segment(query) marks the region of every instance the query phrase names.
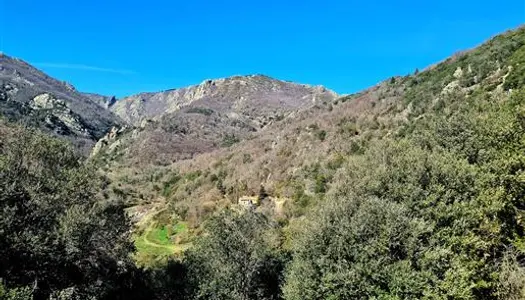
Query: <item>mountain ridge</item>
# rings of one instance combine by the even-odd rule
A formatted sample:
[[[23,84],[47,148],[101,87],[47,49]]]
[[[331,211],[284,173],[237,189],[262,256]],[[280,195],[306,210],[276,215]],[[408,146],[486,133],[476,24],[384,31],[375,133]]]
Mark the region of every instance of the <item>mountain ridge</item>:
[[[252,138],[257,132],[280,120],[316,105],[326,106],[339,96],[335,93],[321,86],[313,86],[287,82],[262,75],[248,75],[205,80],[196,85],[154,93],[142,93],[119,100],[109,108],[131,126],[126,130],[117,130],[105,137],[95,148],[95,154],[106,148],[116,152],[115,136],[125,137],[116,141],[123,157],[141,164],[155,163],[160,164],[168,164],[178,160],[190,158],[201,153],[210,152],[222,147],[228,147],[240,141]]]
[[[145,119],[154,118],[177,111],[196,101],[209,99],[208,102],[219,101],[234,101],[258,98],[254,101],[268,102],[275,101],[274,97],[281,96],[281,104],[297,107],[301,104],[289,103],[300,97],[304,97],[312,93],[312,101],[316,97],[336,98],[338,94],[321,86],[313,86],[283,81],[264,75],[256,74],[243,76],[239,75],[215,79],[207,79],[198,84],[175,89],[170,89],[158,92],[146,92],[122,98],[111,107],[112,111],[130,124],[136,125]]]
[[[1,54],[0,59],[0,114],[8,120],[17,122],[41,129],[72,141],[84,153],[88,152],[97,140],[103,137],[110,128],[121,125],[122,121],[111,112],[103,108],[94,100],[78,91],[70,84],[53,78],[26,62],[20,59]]]

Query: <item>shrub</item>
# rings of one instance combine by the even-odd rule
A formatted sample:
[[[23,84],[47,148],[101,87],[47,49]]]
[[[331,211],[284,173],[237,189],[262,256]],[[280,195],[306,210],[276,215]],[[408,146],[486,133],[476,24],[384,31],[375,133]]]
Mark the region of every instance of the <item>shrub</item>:
[[[184,261],[188,268],[189,272],[188,276],[191,283],[193,299],[278,299],[280,294],[281,274],[284,267],[285,258],[278,249],[278,238],[274,224],[261,214],[249,212],[241,213],[226,210],[211,219],[206,225],[206,232],[185,255]]]
[[[209,116],[213,114],[214,112],[214,110],[208,108],[198,107],[193,107],[189,109],[188,108],[187,113],[191,113],[202,114],[206,116]]]
[[[321,130],[316,132],[316,136],[320,141],[324,141],[326,139],[327,133],[325,130]]]
[[[223,138],[221,145],[223,147],[229,147],[241,141],[240,140],[240,139],[233,134],[226,134]]]

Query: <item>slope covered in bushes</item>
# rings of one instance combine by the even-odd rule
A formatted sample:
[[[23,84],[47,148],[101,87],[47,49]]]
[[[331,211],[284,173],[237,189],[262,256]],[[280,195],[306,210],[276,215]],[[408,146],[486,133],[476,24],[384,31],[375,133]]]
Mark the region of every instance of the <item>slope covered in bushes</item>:
[[[107,157],[96,157],[92,162],[105,164],[97,173],[79,161],[63,144],[24,129],[1,126],[0,155],[0,225],[2,297],[34,294],[41,298],[57,295],[112,299],[125,296],[129,299],[525,299],[525,243],[524,238],[525,196],[525,90],[522,67],[525,63],[525,28],[521,28],[492,39],[480,47],[458,55],[411,76],[394,77],[364,92],[308,109],[273,124],[251,139],[221,150],[167,166],[133,169],[132,165],[120,166]],[[182,222],[187,223],[192,246],[173,260],[141,269],[132,265],[129,228],[120,203],[154,205],[158,208],[154,221],[161,229]],[[254,210],[240,208],[238,199],[257,199]],[[113,182],[98,178],[105,169]]]

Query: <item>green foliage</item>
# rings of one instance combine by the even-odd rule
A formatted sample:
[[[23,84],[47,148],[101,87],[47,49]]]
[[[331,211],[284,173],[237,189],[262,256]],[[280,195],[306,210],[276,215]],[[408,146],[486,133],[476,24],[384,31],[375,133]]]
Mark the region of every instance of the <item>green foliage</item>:
[[[209,108],[197,107],[193,107],[189,109],[188,108],[187,113],[191,113],[202,114],[206,116],[209,116],[213,114],[214,112],[215,111]]]
[[[346,299],[350,298],[405,299],[440,298],[476,299],[520,297],[525,277],[518,266],[498,263],[506,257],[505,248],[521,248],[524,227],[520,221],[525,212],[519,202],[525,193],[525,186],[522,180],[525,168],[525,129],[521,120],[525,91],[517,91],[506,102],[494,102],[489,97],[461,101],[452,115],[435,114],[419,120],[415,130],[403,138],[371,143],[363,155],[354,157],[342,169],[327,202],[308,218],[310,222],[303,235],[295,244],[293,260],[288,270],[284,291],[286,299]]]
[[[322,174],[318,174],[315,178],[315,187],[314,192],[318,194],[323,194],[326,192],[327,188],[327,178]]]
[[[264,200],[268,198],[269,196],[263,185],[261,185],[259,191],[258,196],[258,200],[260,204],[263,200]]]
[[[187,181],[194,181],[202,175],[202,172],[200,170],[196,170],[198,171],[191,172],[184,174],[184,179]]]
[[[344,162],[345,162],[345,158],[344,156],[340,154],[336,154],[334,158],[330,160],[326,163],[326,168],[327,168],[332,171],[334,171],[342,167]]]
[[[320,141],[324,141],[326,139],[327,133],[325,130],[320,130],[316,132],[316,136]]]
[[[149,237],[151,241],[154,241],[158,243],[158,244],[165,245],[169,244],[170,242],[169,234],[167,226],[163,226],[160,228],[155,228],[157,229],[151,231]]]
[[[108,185],[65,144],[37,133],[18,128],[5,130],[0,123],[0,268],[0,299],[247,299],[469,299],[523,299],[525,295],[525,226],[525,29],[521,28],[493,39],[476,49],[455,56],[414,75],[392,78],[375,89],[338,99],[334,105],[362,97],[354,105],[367,108],[359,115],[344,111],[354,103],[339,106],[331,115],[342,112],[335,128],[320,129],[333,123],[308,120],[309,143],[326,140],[328,131],[334,134],[322,155],[310,156],[304,162],[296,164],[295,150],[301,139],[292,138],[283,130],[285,144],[274,151],[270,149],[254,162],[251,152],[238,155],[226,150],[225,158],[204,171],[150,174],[147,181],[157,193],[167,198],[170,206],[134,238],[140,263],[151,268],[146,272],[130,264],[129,254],[133,252],[122,200],[133,197],[128,187],[137,180],[127,174],[119,178],[129,185],[112,186],[113,195],[104,189]],[[186,224],[171,220],[172,216],[203,218],[211,212],[191,201],[203,195],[201,187],[220,190],[209,199],[225,197],[232,199],[255,191],[260,183],[259,200],[268,199],[266,185],[272,186],[272,180],[280,182],[270,190],[283,198],[277,213],[284,221],[278,224],[271,221],[273,207],[261,205],[258,212],[221,211],[202,226],[190,230],[203,231],[192,246],[178,242],[188,231]],[[255,164],[264,160],[265,164],[257,175],[268,182],[250,182],[231,167],[231,163]],[[271,155],[280,161],[292,161],[285,174],[273,174]],[[174,121],[162,123],[166,132],[185,133],[188,129]],[[229,147],[240,141],[233,133],[223,137],[222,146]],[[196,107],[186,112],[212,115],[214,110]]]
[[[221,145],[223,147],[228,147],[232,146],[237,143],[240,142],[240,139],[233,134],[226,134],[223,138]]]
[[[391,77],[389,83],[392,85],[396,83],[396,78],[395,77]]]
[[[513,89],[518,88],[525,85],[525,45],[518,50],[514,53],[510,59],[510,65],[512,69],[509,75],[506,79],[504,85],[504,89]]]
[[[5,279],[5,284],[11,292],[21,295],[27,295],[24,286],[32,286],[33,296],[37,298],[46,298],[53,292],[74,286],[78,295],[104,297],[112,295],[119,286],[128,269],[133,268],[127,254],[133,249],[128,236],[129,227],[121,205],[116,201],[100,200],[96,191],[101,185],[92,169],[82,164],[70,146],[40,133],[12,126],[2,137],[0,150],[0,277]],[[106,283],[102,286],[96,283],[101,281]]]
[[[313,202],[314,198],[305,192],[305,188],[303,184],[299,182],[295,182],[293,188],[293,193],[292,198],[294,207],[293,208],[290,212],[290,216],[299,216],[304,215],[308,206]]]
[[[343,135],[347,135],[351,137],[359,134],[355,121],[351,121],[344,119],[339,122],[338,127],[337,133]]]
[[[188,227],[186,222],[179,222],[172,224],[172,220],[166,220],[162,223],[159,221],[154,221],[140,234],[136,234],[134,240],[137,251],[134,256],[135,260],[140,266],[161,268],[167,265],[172,258],[180,257],[182,252],[192,245],[186,241],[182,241],[182,237],[187,236],[188,232]]]
[[[8,289],[4,286],[2,284],[0,280],[0,299],[5,300],[33,300],[33,292],[31,288],[27,286],[28,287],[20,287]]]
[[[425,274],[412,267],[411,260],[418,248],[417,238],[423,234],[423,225],[408,217],[406,208],[396,203],[383,203],[379,200],[371,198],[363,201],[348,199],[336,203],[332,203],[321,211],[301,241],[297,243],[294,253],[294,259],[289,268],[284,293],[285,299],[355,299],[384,298],[391,291],[397,291],[391,296],[396,296],[400,299],[417,299],[422,295],[418,289],[426,284]]]
[[[184,261],[187,265],[194,299],[278,299],[281,273],[286,258],[279,251],[279,239],[274,225],[265,216],[255,213],[238,213],[226,210],[211,219],[206,226],[207,234],[197,242],[195,246],[186,253]]]
[[[167,197],[169,197],[170,196],[174,185],[178,183],[182,178],[177,172],[173,174],[172,174],[170,178],[166,181],[163,183],[162,196]]]

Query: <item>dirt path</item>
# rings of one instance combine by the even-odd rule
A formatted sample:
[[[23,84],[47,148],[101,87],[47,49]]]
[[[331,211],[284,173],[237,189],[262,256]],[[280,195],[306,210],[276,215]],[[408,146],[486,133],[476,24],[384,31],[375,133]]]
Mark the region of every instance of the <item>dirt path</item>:
[[[189,248],[192,244],[168,244],[170,245],[163,244],[159,244],[147,238],[150,234],[156,227],[158,223],[152,220],[154,217],[166,210],[166,208],[160,208],[159,205],[161,202],[160,200],[158,203],[153,205],[149,212],[139,221],[134,225],[138,228],[145,228],[144,232],[138,237],[145,245],[159,249],[162,249],[173,254],[179,253]]]

